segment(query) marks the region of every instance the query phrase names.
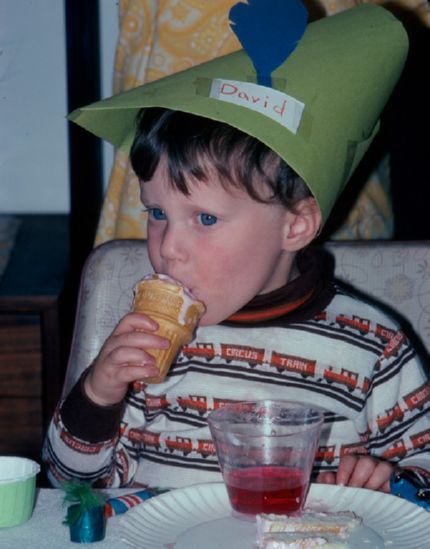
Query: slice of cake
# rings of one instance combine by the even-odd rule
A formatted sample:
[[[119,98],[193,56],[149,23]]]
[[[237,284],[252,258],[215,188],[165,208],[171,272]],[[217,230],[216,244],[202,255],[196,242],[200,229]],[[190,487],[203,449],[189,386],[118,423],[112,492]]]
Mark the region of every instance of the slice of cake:
[[[346,540],[352,531],[362,523],[361,518],[351,512],[326,513],[308,510],[294,516],[280,515],[257,515],[256,519],[257,533],[257,546],[261,549],[309,549],[322,546],[326,549],[341,549],[349,547]]]
[[[257,547],[260,549],[312,549],[316,548],[327,549],[348,549],[348,545],[345,540],[335,537],[327,536],[323,537],[317,536],[314,537],[304,533],[295,533],[282,532],[278,533],[264,535],[262,539],[258,541]]]
[[[294,516],[267,514],[257,515],[257,536],[264,533],[283,532],[296,532],[311,533],[314,535],[331,535],[346,538],[354,528],[361,524],[361,518],[351,512],[347,511],[335,513],[316,512],[308,510]]]

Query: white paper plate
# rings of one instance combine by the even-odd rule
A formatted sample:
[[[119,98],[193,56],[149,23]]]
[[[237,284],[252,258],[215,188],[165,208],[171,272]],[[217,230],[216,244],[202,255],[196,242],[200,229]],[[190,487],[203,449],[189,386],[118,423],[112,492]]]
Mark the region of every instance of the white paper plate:
[[[151,499],[133,508],[121,519],[122,539],[132,547],[150,549],[171,547],[194,549],[210,549],[232,547],[236,549],[252,549],[255,536],[255,526],[252,522],[239,520],[233,517],[224,483],[210,483],[197,485],[175,490]],[[382,545],[378,542],[379,536],[383,541],[382,546],[399,549],[428,549],[430,536],[430,514],[422,508],[397,497],[378,492],[363,489],[326,485],[312,484],[306,502],[307,506],[333,511],[351,510],[363,518],[364,526],[359,533],[359,539],[354,542],[355,547],[374,548]]]

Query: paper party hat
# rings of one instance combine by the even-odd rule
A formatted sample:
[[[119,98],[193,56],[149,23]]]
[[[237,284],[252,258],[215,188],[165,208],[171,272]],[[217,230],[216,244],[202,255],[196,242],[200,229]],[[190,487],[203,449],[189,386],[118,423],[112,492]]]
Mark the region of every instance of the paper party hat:
[[[71,120],[123,150],[128,152],[134,137],[136,116],[141,108],[161,107],[183,111],[227,123],[258,139],[280,155],[305,181],[316,198],[325,221],[342,189],[377,133],[379,117],[400,75],[407,55],[408,39],[402,24],[388,11],[378,6],[367,4],[311,23],[300,32],[303,18],[299,10],[295,41],[287,58],[276,69],[277,61],[269,69],[254,62],[246,52],[252,42],[242,28],[237,33],[246,49],[216,59],[76,110],[70,116]],[[272,14],[268,24],[287,26],[287,14],[269,8],[287,4],[292,0],[264,0],[263,4]],[[235,5],[231,11],[232,28],[246,26],[247,17],[234,12]],[[267,46],[256,31],[255,43],[264,51]],[[257,79],[256,67],[261,73]],[[278,29],[276,36],[283,37]]]

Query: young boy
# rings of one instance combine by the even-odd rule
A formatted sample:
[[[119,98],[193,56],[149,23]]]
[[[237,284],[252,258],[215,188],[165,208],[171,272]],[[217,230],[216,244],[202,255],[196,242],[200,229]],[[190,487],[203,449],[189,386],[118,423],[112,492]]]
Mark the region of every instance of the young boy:
[[[314,472],[317,481],[389,491],[389,477],[397,465],[430,471],[428,406],[430,388],[413,348],[391,319],[372,306],[348,294],[322,277],[315,255],[307,250],[357,161],[370,142],[376,120],[399,73],[406,49],[403,32],[395,20],[381,8],[367,6],[311,25],[297,51],[280,69],[295,97],[271,96],[271,91],[248,87],[245,55],[224,58],[132,92],[95,105],[80,122],[97,133],[112,138],[116,144],[129,143],[135,115],[139,110],[138,124],[131,150],[131,163],[141,183],[141,197],[148,214],[148,250],[153,270],[177,278],[207,305],[193,342],[182,349],[163,384],[135,384],[157,373],[150,350],[169,346],[169,342],[155,335],[157,324],[145,315],[131,313],[122,318],[89,368],[62,402],[51,425],[44,453],[53,481],[77,477],[102,485],[142,484],[163,487],[176,487],[221,479],[206,420],[208,412],[228,401],[270,398],[309,402],[327,410]],[[384,42],[377,66],[366,72],[365,47],[370,38]],[[284,123],[272,119],[288,108],[282,100],[295,103],[295,120]],[[331,40],[346,58],[354,57],[352,72],[332,57]],[[409,409],[404,398],[411,394],[420,395],[422,406]],[[398,410],[397,421],[386,427],[380,420],[391,410]],[[258,103],[271,114],[251,111],[243,102]],[[354,324],[358,317],[371,327],[364,335]],[[209,77],[217,80],[218,91],[207,93]],[[240,105],[222,100],[222,91],[235,96]],[[322,81],[306,78],[317,65]],[[425,443],[413,446],[419,436]],[[376,106],[368,103],[377,96]]]

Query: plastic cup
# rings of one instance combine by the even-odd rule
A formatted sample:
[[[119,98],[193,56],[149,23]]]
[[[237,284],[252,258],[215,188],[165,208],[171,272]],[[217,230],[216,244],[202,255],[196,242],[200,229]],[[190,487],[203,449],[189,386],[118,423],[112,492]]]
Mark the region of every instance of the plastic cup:
[[[229,403],[209,414],[208,421],[223,477],[233,509],[238,512],[253,515],[262,513],[289,514],[298,512],[302,509],[308,489],[312,467],[323,420],[323,415],[321,410],[289,401],[276,401],[266,400],[262,401]]]
[[[40,470],[40,466],[35,462],[26,458],[14,457],[0,457],[0,527],[10,527],[19,525],[27,521],[31,516],[34,507],[36,476]]]

